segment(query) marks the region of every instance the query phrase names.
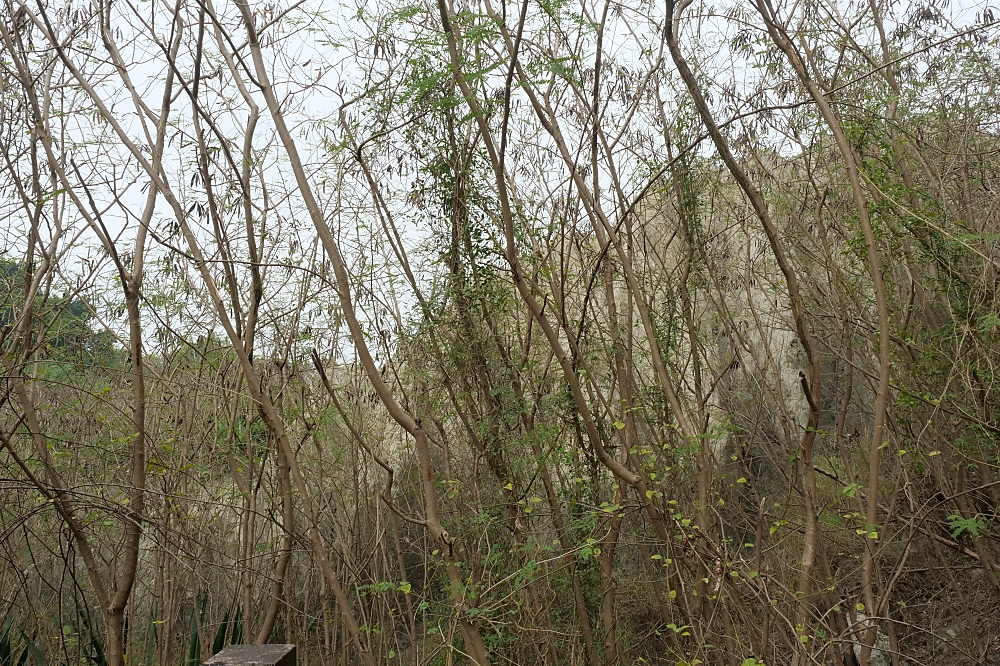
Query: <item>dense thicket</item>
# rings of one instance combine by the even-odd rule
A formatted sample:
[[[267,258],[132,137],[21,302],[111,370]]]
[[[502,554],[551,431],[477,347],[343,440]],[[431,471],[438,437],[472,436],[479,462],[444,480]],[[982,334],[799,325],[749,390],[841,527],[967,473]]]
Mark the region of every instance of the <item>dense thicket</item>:
[[[195,0],[65,2],[5,0],[0,15],[0,127],[3,230],[0,265],[0,553],[0,664],[196,664],[229,642],[296,642],[301,664],[830,664],[1000,664],[1000,580],[998,415],[1000,186],[999,39],[993,8],[875,1],[617,4],[562,1],[259,5]]]

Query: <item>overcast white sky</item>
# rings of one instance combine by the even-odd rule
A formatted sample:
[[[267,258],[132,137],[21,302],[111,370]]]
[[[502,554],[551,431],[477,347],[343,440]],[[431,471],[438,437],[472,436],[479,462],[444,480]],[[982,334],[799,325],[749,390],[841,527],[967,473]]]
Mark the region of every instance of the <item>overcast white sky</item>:
[[[359,8],[342,2],[307,0],[289,11],[277,36],[282,38],[279,49],[266,48],[273,79],[288,107],[303,156],[318,170],[316,183],[339,170],[322,168],[333,158],[321,146],[321,137],[343,137],[334,127],[341,104],[361,92],[373,54],[370,37],[387,11],[404,3],[366,2]],[[63,129],[67,138],[78,142],[76,158],[90,185],[97,200],[108,207],[103,216],[124,249],[134,237],[136,220],[145,198],[143,190],[148,179],[136,170],[125,149],[93,115],[77,113],[68,118]],[[715,86],[749,89],[758,86],[764,74],[730,50],[731,39],[744,24],[727,14],[728,3],[701,2],[688,8],[689,23],[685,28],[685,48],[714,55],[700,61],[702,75]],[[293,183],[275,142],[263,99],[256,97],[262,112],[254,142],[266,161],[262,167],[276,211],[269,223],[278,260],[291,257],[296,248],[304,257],[313,239],[311,228],[299,209]],[[119,41],[129,43],[129,34],[139,36],[127,57],[136,61],[129,71],[151,109],[159,108],[166,65],[160,47],[141,37],[143,29],[135,15],[153,21],[156,33],[164,43],[169,39],[169,14],[154,0],[141,0],[132,19],[118,18]],[[640,49],[657,41],[657,26],[663,24],[663,3],[623,5],[611,14],[604,42],[613,66],[642,72],[648,67]],[[392,264],[376,230],[364,229],[364,189],[348,178],[343,192],[332,186],[319,189],[322,198],[342,230],[346,251],[356,259]],[[247,115],[226,69],[217,61],[204,66],[219,75],[205,83],[202,103],[212,108],[221,132],[239,140]],[[412,182],[421,175],[410,171],[379,174],[392,206],[399,216],[406,239],[414,249],[426,239],[429,226],[427,215],[406,198]],[[173,135],[164,160],[180,195],[188,202],[199,200],[192,150],[180,133]],[[118,77],[111,75],[98,88],[132,136],[143,137],[138,116]],[[25,241],[24,216],[17,213],[19,203],[10,197],[3,205],[7,223],[0,245],[6,255],[16,255]],[[952,2],[939,7],[955,26],[969,25],[989,6],[1000,18],[1000,10],[989,2]],[[104,253],[87,231],[72,252],[78,263],[66,265],[68,278],[85,271],[89,261],[102,261]],[[294,307],[291,277],[273,269],[275,308]],[[348,110],[360,122],[357,131],[359,141],[383,129],[360,115],[362,108],[355,103]],[[153,225],[162,235],[169,232],[171,214],[161,201]],[[190,105],[182,95],[173,106],[183,129],[190,128]],[[113,203],[110,189],[100,186],[100,180],[132,182]],[[63,89],[67,106],[84,107],[80,90]],[[260,3],[254,5],[264,22],[283,10]],[[847,17],[858,11],[845,2],[836,9]],[[182,48],[181,70],[192,61],[187,46]],[[168,251],[153,244],[150,258],[163,257]],[[233,19],[235,11],[220,4],[217,11]],[[227,95],[238,102],[232,113],[226,110]],[[375,165],[392,165],[392,160],[374,156]],[[105,263],[99,283],[107,281],[110,267]],[[897,16],[909,7],[904,3],[894,3]],[[404,42],[383,44],[402,52]],[[507,7],[509,18],[517,14],[516,4]],[[200,299],[196,291],[177,298]],[[860,42],[874,37],[863,33],[855,36]],[[639,178],[631,187],[634,192],[643,184]],[[244,31],[234,28],[233,38],[240,38]],[[36,47],[45,41],[36,35]],[[406,158],[396,164],[408,167]]]

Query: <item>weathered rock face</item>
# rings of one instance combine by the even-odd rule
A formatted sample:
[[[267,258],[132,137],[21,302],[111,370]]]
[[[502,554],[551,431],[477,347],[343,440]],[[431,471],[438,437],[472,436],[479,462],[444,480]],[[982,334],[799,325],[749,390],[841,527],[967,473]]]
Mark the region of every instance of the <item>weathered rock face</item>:
[[[891,662],[891,648],[888,636],[883,631],[878,631],[870,656],[869,666],[889,666]],[[860,664],[862,649],[860,640],[869,628],[871,622],[864,613],[858,612],[855,621],[851,626],[851,632],[858,642],[854,643],[853,650],[856,658]]]

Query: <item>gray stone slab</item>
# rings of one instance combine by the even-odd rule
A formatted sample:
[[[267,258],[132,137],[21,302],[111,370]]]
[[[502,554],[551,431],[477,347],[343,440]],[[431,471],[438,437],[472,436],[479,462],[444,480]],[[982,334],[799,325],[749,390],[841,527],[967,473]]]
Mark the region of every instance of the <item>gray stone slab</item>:
[[[257,645],[233,645],[225,648],[205,662],[202,666],[295,666],[296,662],[295,644],[259,644]]]

